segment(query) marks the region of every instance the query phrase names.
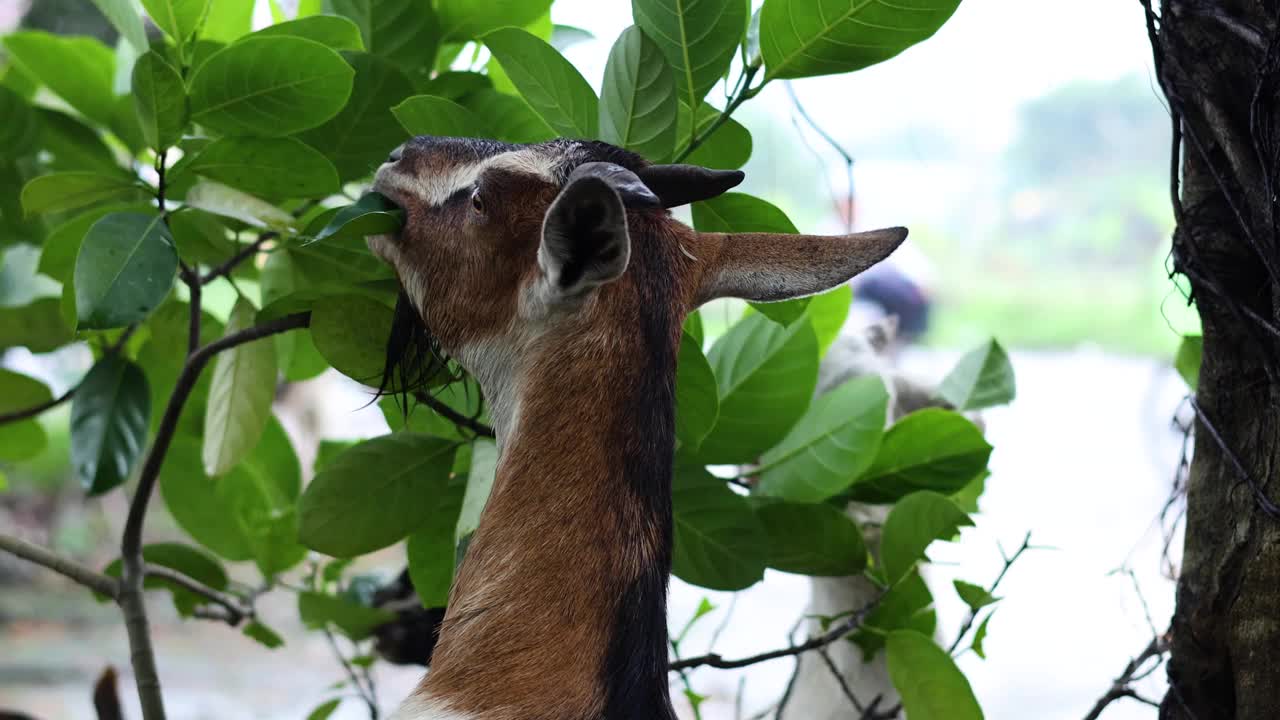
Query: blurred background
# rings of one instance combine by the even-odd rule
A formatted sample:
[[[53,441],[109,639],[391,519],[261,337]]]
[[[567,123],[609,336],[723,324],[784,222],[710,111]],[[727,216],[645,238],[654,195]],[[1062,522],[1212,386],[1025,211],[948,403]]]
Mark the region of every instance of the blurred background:
[[[967,653],[960,662],[989,718],[1080,718],[1170,613],[1181,542],[1175,524],[1159,518],[1172,491],[1183,437],[1174,422],[1187,389],[1170,364],[1181,334],[1197,331],[1197,318],[1165,271],[1172,217],[1168,204],[1169,120],[1154,85],[1141,8],[1136,2],[1093,0],[1054,4],[1009,0],[967,0],[936,36],[893,60],[851,75],[773,84],[735,115],[753,134],[754,150],[743,189],[778,204],[803,232],[908,225],[912,237],[861,296],[892,298],[909,340],[896,357],[902,368],[926,381],[940,378],[963,351],[994,335],[1011,352],[1019,393],[1013,405],[984,413],[988,439],[996,448],[976,528],[967,529],[964,547],[944,545],[933,552],[941,636],[953,635],[965,609],[947,588],[954,577],[988,584],[1002,567],[1000,545],[1012,550],[1029,530],[1040,549],[1019,562],[1001,585],[1001,603],[990,625],[986,661]],[[262,608],[289,644],[273,652],[217,624],[178,621],[167,602],[152,603],[162,675],[174,718],[301,718],[342,674],[322,637],[306,637],[288,605]],[[128,689],[128,652],[117,614],[58,577],[0,556],[0,706],[14,705],[43,718],[92,718],[86,687],[106,662],[121,668]],[[51,444],[38,461],[4,469],[10,487],[0,495],[0,526],[100,566],[113,558],[126,507],[120,492],[87,503],[69,479],[66,406],[44,418]],[[808,579],[769,571],[765,582],[737,595],[709,594],[717,609],[685,642],[686,654],[702,653],[717,625],[728,622],[715,650],[729,657],[780,647],[808,601]],[[289,389],[276,407],[307,468],[319,437],[368,437],[386,431],[366,392],[333,373]],[[692,675],[707,720],[734,718],[739,695],[745,717],[777,700],[791,672],[791,660],[780,660],[738,673],[703,669]],[[631,18],[625,2],[558,0],[553,21],[583,27],[595,36],[565,54],[598,87],[609,48]],[[0,0],[0,33],[24,24],[66,33],[113,34],[89,0]],[[91,362],[87,351],[34,356],[19,348],[3,354],[0,363],[44,379],[56,393],[66,390]],[[0,300],[37,293],[31,260],[9,252],[0,271]],[[379,694],[388,712],[416,682],[420,670],[378,667]],[[671,603],[671,625],[682,625],[707,593],[675,582]],[[1108,719],[1154,717],[1152,708],[1118,702],[1105,711]],[[391,550],[369,559],[369,571],[392,576],[404,563]],[[155,540],[179,533],[157,503],[150,531]],[[870,302],[854,315],[849,330],[884,310]],[[358,703],[346,702],[334,718],[365,717]],[[1161,672],[1142,684],[1150,697],[1161,695]],[[270,20],[260,1],[259,22]]]

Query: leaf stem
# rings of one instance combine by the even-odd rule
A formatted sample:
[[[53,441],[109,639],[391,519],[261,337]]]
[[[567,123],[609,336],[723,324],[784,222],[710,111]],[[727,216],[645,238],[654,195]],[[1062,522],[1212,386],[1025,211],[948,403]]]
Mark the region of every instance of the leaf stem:
[[[71,399],[78,388],[77,386],[68,390],[61,396],[34,406],[0,414],[0,425],[15,422],[34,417],[46,411],[64,403]]]
[[[744,102],[754,97],[767,84],[767,79],[758,86],[751,87],[751,82],[759,70],[759,66],[745,68],[737,86],[738,91],[715,120],[703,132],[694,134],[688,146],[675,158],[675,162],[681,162],[706,141],[710,136],[730,119],[730,115]],[[696,107],[690,109],[691,117],[691,127],[697,129]]]

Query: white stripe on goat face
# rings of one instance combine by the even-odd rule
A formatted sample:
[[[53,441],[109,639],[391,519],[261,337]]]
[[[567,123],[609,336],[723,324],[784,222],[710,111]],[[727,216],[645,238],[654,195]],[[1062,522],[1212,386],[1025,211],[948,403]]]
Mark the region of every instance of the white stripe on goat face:
[[[490,168],[502,168],[537,177],[548,182],[555,182],[555,169],[563,162],[563,158],[544,153],[535,148],[522,148],[502,153],[470,163],[452,166],[439,172],[413,174],[401,171],[388,164],[380,168],[375,179],[375,187],[387,186],[416,197],[427,206],[436,207],[443,205],[454,193],[472,186],[484,171]]]

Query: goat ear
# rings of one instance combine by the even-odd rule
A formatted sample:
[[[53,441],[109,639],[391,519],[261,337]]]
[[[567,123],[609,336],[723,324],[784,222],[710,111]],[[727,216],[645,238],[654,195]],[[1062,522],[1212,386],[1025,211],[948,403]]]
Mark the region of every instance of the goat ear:
[[[697,297],[697,305],[721,297],[734,297],[763,302],[779,301],[819,293],[843,283],[890,255],[907,236],[906,228],[897,227],[841,236],[821,236],[794,234],[752,233],[729,234],[705,233],[700,235],[707,264],[702,276]]]
[[[694,165],[680,164],[650,165],[637,171],[638,177],[660,200],[663,207],[670,208],[717,197],[740,184],[746,176],[739,170],[714,170]]]
[[[628,265],[630,248],[625,207],[622,198],[606,179],[592,174],[584,174],[569,181],[549,208],[544,218],[541,241],[537,258],[553,299],[571,297],[620,277]]]

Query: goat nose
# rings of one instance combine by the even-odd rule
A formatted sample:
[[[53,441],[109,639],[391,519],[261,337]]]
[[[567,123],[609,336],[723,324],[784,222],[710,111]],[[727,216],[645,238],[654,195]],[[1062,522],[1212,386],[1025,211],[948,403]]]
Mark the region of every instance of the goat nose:
[[[395,148],[389,155],[387,161],[389,163],[397,162],[403,156],[404,144],[402,144]]]

